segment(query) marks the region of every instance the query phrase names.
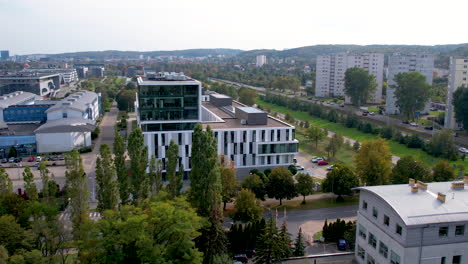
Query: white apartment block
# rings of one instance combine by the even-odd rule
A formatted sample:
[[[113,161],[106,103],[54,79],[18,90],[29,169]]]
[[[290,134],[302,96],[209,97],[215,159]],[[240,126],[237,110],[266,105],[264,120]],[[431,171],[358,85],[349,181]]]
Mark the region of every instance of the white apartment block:
[[[468,223],[468,190],[464,190],[468,183],[468,179],[466,176],[463,182],[455,182],[417,183],[410,179],[410,184],[361,187],[355,188],[361,192],[357,220],[355,258],[357,263],[366,264],[384,263],[399,264],[455,264],[468,263],[468,234],[466,230]]]
[[[143,131],[145,143],[148,147],[149,158],[153,155],[162,162],[164,171],[166,163],[166,152],[172,139],[179,147],[179,166],[183,165],[186,174],[191,170],[191,150],[193,129],[196,123],[201,123],[204,128],[211,127],[217,139],[218,153],[233,161],[238,175],[243,176],[247,175],[249,170],[255,168],[262,169],[271,168],[293,164],[294,157],[298,150],[298,142],[295,138],[295,127],[269,116],[264,112],[237,102],[227,96],[214,93],[207,95],[202,95],[201,83],[185,76],[181,73],[153,73],[145,72],[145,77],[138,77],[138,93],[136,102],[137,118],[138,125]]]
[[[455,121],[454,108],[452,102],[453,98],[453,94],[459,87],[463,86],[468,87],[468,57],[451,57],[450,60],[449,78],[448,91],[445,120],[445,128],[451,128],[449,129],[459,130],[463,126]]]
[[[388,76],[386,98],[386,114],[399,114],[399,110],[396,104],[396,99],[394,95],[396,89],[392,88],[397,84],[394,80],[394,76],[400,73],[409,72],[418,72],[426,77],[426,82],[430,85],[432,85],[434,68],[434,56],[429,54],[417,53],[395,53],[388,57]],[[424,113],[428,113],[430,106],[430,101],[428,101],[425,108],[420,110]]]
[[[328,97],[345,96],[344,85],[344,79],[346,70],[350,68],[356,67],[364,69],[375,76],[375,80],[377,84],[377,88],[369,103],[380,103],[382,99],[382,88],[384,64],[384,54],[376,53],[352,54],[354,53],[337,53],[339,54],[327,55],[321,55],[317,57],[316,72],[316,97]]]
[[[256,66],[259,67],[260,67],[267,63],[266,58],[266,56],[264,55],[257,55],[256,58]]]

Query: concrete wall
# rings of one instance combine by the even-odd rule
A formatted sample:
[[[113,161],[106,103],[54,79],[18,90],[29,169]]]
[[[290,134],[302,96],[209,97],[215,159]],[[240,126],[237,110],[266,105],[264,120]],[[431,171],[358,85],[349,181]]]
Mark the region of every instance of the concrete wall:
[[[84,113],[73,109],[67,108],[63,109],[59,109],[47,113],[47,120],[52,120],[63,119],[63,113],[67,113],[67,118],[82,118],[84,117]]]
[[[37,149],[37,153],[65,152],[73,151],[74,148],[78,148],[91,145],[91,132],[84,132],[86,133],[78,132],[71,132],[69,133],[48,133],[36,134]]]

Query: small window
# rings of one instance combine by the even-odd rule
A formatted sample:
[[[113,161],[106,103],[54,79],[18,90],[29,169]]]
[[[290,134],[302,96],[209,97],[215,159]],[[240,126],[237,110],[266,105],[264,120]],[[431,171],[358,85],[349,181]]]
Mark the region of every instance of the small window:
[[[443,264],[446,264],[446,257],[441,257],[441,262],[439,263]]]
[[[452,260],[452,264],[459,264],[463,263],[461,261],[461,255],[456,255],[458,256],[453,256]]]
[[[396,232],[397,234],[402,235],[402,227],[398,224],[396,224]]]
[[[376,248],[377,244],[377,240],[375,236],[371,233],[369,233],[369,237],[368,244],[375,248]]]
[[[400,256],[395,253],[396,252],[391,251],[390,258],[390,263],[393,264],[400,264]]]
[[[359,223],[359,228],[358,232],[359,236],[363,238],[364,239],[366,239],[367,235],[367,232],[365,227],[360,224]]]
[[[366,209],[367,211],[368,205],[366,201],[363,201],[362,207],[365,211]]]
[[[362,247],[358,245],[358,250],[357,254],[359,258],[360,257],[362,259],[366,258],[365,257],[365,251]]]
[[[455,230],[455,234],[456,236],[460,236],[464,235],[465,227],[464,225],[457,225]]]
[[[375,260],[371,255],[367,254],[367,264],[375,264],[376,263]]]
[[[387,215],[384,215],[384,224],[387,226],[389,226],[390,219],[389,218]]]
[[[380,241],[379,244],[379,252],[383,257],[387,258],[388,256],[388,248],[384,243]]]
[[[439,237],[447,237],[448,235],[448,229],[450,229],[446,226],[442,227],[440,227],[439,230]]]
[[[378,211],[374,206],[373,209],[373,214],[372,212],[373,217],[378,218]]]
[[[68,117],[67,113],[62,113],[62,118],[67,118]]]

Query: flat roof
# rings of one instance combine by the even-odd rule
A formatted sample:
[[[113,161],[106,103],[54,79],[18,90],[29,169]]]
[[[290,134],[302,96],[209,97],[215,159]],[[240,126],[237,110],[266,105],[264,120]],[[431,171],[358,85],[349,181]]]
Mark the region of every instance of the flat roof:
[[[18,72],[20,73],[8,74],[4,75],[0,75],[0,79],[6,80],[23,79],[40,79],[59,76],[59,74],[57,73],[49,73],[29,72]]]
[[[265,113],[265,112],[259,109],[252,107],[237,107],[238,109],[243,111],[247,113]]]
[[[230,98],[232,97],[222,94],[213,93],[211,94],[210,95],[216,98]]]
[[[142,86],[149,85],[147,86],[156,85],[154,86],[159,85],[159,86],[166,85],[201,85],[201,83],[200,82],[193,79],[188,78],[185,80],[165,80],[149,79],[146,77],[140,77],[136,80],[138,80],[138,85],[144,85]]]
[[[7,94],[2,95],[4,96],[0,96],[0,108],[6,108],[12,105],[14,105],[25,102],[26,101],[32,99],[38,99],[41,97],[37,95],[29,92],[17,91],[18,92],[14,92]]]
[[[241,124],[241,120],[235,117],[234,113],[230,111],[236,108],[255,108],[247,106],[236,101],[233,101],[231,107],[219,107],[215,106],[208,101],[202,102],[202,107],[212,113],[224,121],[220,122],[214,122],[202,121],[203,128],[209,125],[212,129],[226,129],[245,128],[243,129],[252,128],[270,128],[293,127],[293,126],[275,118],[268,116],[266,125],[251,125]]]
[[[91,104],[95,99],[96,101],[98,97],[97,93],[85,90],[81,90],[77,92],[72,94],[71,94],[65,98],[58,102],[53,106],[46,110],[46,113],[67,108],[75,109],[79,111],[84,111],[88,108],[88,104]]]
[[[465,189],[451,189],[452,182],[435,182],[433,183],[427,183],[427,191],[419,188],[417,193],[412,193],[410,185],[406,184],[359,187],[355,189],[369,192],[376,195],[382,199],[399,214],[406,225],[421,225],[434,223],[457,222],[468,222],[468,185],[464,184]],[[445,203],[436,199],[439,192],[445,194],[446,198]]]

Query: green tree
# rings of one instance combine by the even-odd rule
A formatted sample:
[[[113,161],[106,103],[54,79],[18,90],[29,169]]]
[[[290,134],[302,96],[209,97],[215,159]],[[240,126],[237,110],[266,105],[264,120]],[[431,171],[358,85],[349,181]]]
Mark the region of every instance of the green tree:
[[[426,104],[430,98],[430,94],[431,86],[427,82],[425,76],[418,72],[402,72],[404,73],[399,73],[394,76],[394,80],[397,84],[391,88],[395,88],[396,107],[398,106],[402,114],[406,116],[407,120],[414,119],[415,112],[418,111],[423,110]]]
[[[359,152],[355,156],[356,172],[360,180],[361,184],[369,186],[389,184],[390,183],[391,169],[391,155],[388,144],[384,139],[379,139],[377,140],[364,142],[360,148]]]
[[[8,259],[9,257],[8,252],[4,246],[2,245],[0,245],[0,264],[6,264],[8,263]]]
[[[18,155],[16,148],[13,146],[12,145],[9,149],[8,154],[8,158],[17,157]]]
[[[291,199],[297,196],[296,190],[295,189],[294,180],[291,173],[287,169],[283,167],[278,167],[273,170],[269,176],[269,179],[266,185],[266,191],[269,197],[272,198],[279,199],[281,206],[282,204],[282,199]]]
[[[80,227],[88,221],[88,217],[89,209],[88,204],[89,198],[87,178],[86,174],[84,170],[81,157],[78,151],[75,150],[65,155],[66,172],[65,172],[67,196],[70,200],[69,205],[71,213],[71,220],[73,228],[73,234],[75,239],[80,239]]]
[[[222,192],[223,210],[227,209],[226,208],[227,203],[232,201],[232,197],[233,198],[237,195],[239,187],[239,184],[236,178],[235,170],[233,162],[229,161],[225,161],[227,162],[223,162],[220,164],[220,168],[222,187]]]
[[[456,90],[453,94],[453,98],[451,103],[452,103],[454,108],[455,120],[459,123],[463,124],[463,126],[466,130],[468,127],[468,87],[464,86],[457,88]]]
[[[195,211],[184,198],[178,197],[171,199],[166,195],[161,194],[151,201],[142,202],[140,207],[125,205],[119,211],[105,211],[103,219],[99,221],[93,231],[95,235],[88,237],[80,246],[79,263],[198,263],[202,263],[202,255],[195,247],[193,240],[201,234],[197,231],[203,226],[203,220]]]
[[[0,245],[3,245],[8,251],[9,255],[13,255],[17,251],[25,250],[27,251],[33,249],[33,242],[31,233],[20,226],[12,215],[4,215],[0,217]]]
[[[314,142],[316,149],[318,146],[318,142],[322,140],[327,136],[325,132],[319,127],[315,126],[311,126],[306,130],[305,135],[305,137],[310,141]]]
[[[304,240],[302,232],[302,229],[300,228],[294,244],[294,247],[293,256],[299,257],[305,255],[305,249]]]
[[[262,180],[259,175],[255,174],[250,174],[243,180],[242,184],[242,188],[248,189],[252,191],[258,199],[262,200],[266,199],[264,198],[266,193],[265,184]]]
[[[97,158],[96,163],[96,181],[98,186],[97,190],[97,194],[98,204],[97,209],[101,212],[109,209],[113,210],[117,209],[119,201],[119,195],[118,187],[117,176],[111,151],[109,145],[103,143],[100,147],[100,157]]]
[[[148,152],[147,148],[144,144],[144,139],[142,130],[139,128],[134,129],[129,136],[128,145],[128,153],[130,158],[131,178],[132,189],[133,199],[137,202],[142,199],[148,198],[149,192],[149,178],[146,173],[146,169],[148,164]]]
[[[455,170],[452,166],[451,167],[447,161],[442,160],[438,162],[437,162],[435,166],[432,169],[432,173],[433,181],[437,182],[450,181],[454,179],[455,177]]]
[[[405,156],[399,160],[392,170],[392,184],[404,184],[408,183],[410,178],[417,180],[426,181],[431,181],[431,175],[429,170],[426,165],[421,162],[417,160],[412,156]]]
[[[234,211],[231,218],[235,221],[250,222],[254,222],[260,220],[262,213],[262,209],[259,200],[255,196],[253,192],[247,189],[242,189],[236,197],[234,208]]]
[[[452,160],[456,160],[458,155],[457,150],[455,144],[454,137],[451,131],[447,129],[437,132],[430,140],[428,145],[428,149],[431,154],[436,157],[440,157]]]
[[[330,139],[325,149],[329,154],[329,156],[335,157],[336,153],[342,147],[344,143],[344,139],[342,135],[338,133],[335,133]]]
[[[36,186],[34,182],[34,176],[29,166],[26,166],[22,174],[25,185],[25,190],[27,194],[29,199],[32,201],[37,201],[38,199],[38,191]]]
[[[136,98],[136,91],[134,90],[122,89],[117,95],[116,100],[117,102],[117,106],[120,111],[132,111],[134,107],[134,103]]]
[[[180,195],[180,191],[182,187],[183,183],[183,178],[179,177],[180,176],[177,172],[177,166],[179,159],[179,149],[177,144],[175,144],[173,140],[171,140],[167,152],[167,156],[166,154],[167,159],[166,176],[169,182],[166,188],[167,191],[172,198]]]
[[[299,194],[303,196],[303,199],[302,204],[306,204],[306,200],[305,197],[313,193],[314,183],[314,182],[311,176],[303,173],[300,173],[295,176],[297,182],[296,185],[296,189],[298,193]]]
[[[360,143],[357,141],[355,141],[353,145],[353,149],[355,152],[359,151],[360,147]]]
[[[360,68],[354,67],[346,70],[345,75],[345,89],[345,94],[350,97],[352,104],[356,106],[359,106],[365,103],[369,99],[371,98],[373,94],[377,87],[377,84],[375,80],[375,76],[371,74],[367,71]]]
[[[323,190],[327,192],[331,192],[338,195],[337,201],[343,201],[343,195],[352,195],[352,188],[357,187],[359,183],[358,179],[353,171],[350,166],[343,164],[336,164],[332,170],[328,172],[325,180],[323,181],[322,186]]]
[[[291,235],[287,230],[287,228],[286,221],[284,221],[279,231],[279,238],[281,242],[282,258],[288,258],[292,256],[291,246],[292,242],[291,239]]]
[[[12,180],[10,179],[8,174],[4,168],[0,168],[0,196],[6,195],[12,192],[13,191],[12,186]]]
[[[150,160],[149,169],[149,177],[151,180],[151,191],[152,195],[155,195],[162,191],[164,186],[162,180],[162,175],[161,166],[160,162],[156,159],[154,155],[152,155]]]
[[[114,166],[116,171],[119,189],[119,196],[121,200],[121,203],[125,205],[129,203],[130,193],[130,188],[129,177],[127,169],[125,163],[126,156],[125,151],[126,151],[124,138],[116,131],[115,134],[113,147],[114,157]]]
[[[274,217],[270,214],[269,220],[268,220],[263,233],[257,239],[257,252],[254,258],[254,263],[263,264],[271,264],[275,263],[283,258],[283,254],[284,246],[280,238],[278,229]]]
[[[238,92],[239,97],[239,101],[244,104],[251,106],[255,104],[256,103],[257,93],[255,90],[249,88],[241,87]]]

